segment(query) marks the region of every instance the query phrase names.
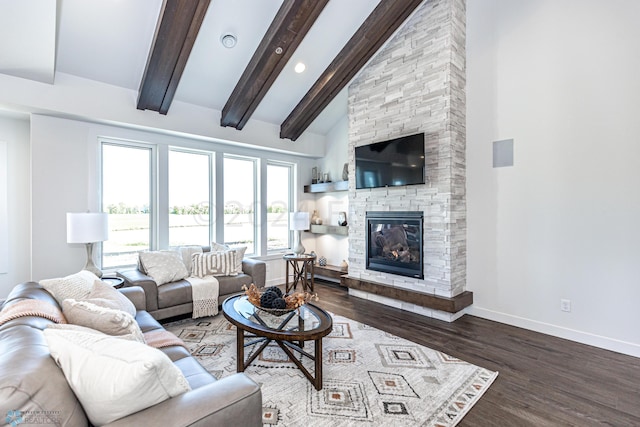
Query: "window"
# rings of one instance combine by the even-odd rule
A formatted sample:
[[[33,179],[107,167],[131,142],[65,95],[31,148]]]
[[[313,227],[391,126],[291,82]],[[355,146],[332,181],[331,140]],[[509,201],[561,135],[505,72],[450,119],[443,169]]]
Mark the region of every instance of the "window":
[[[209,245],[212,241],[239,246],[247,246],[246,256],[264,256],[270,253],[288,250],[291,246],[291,233],[288,226],[289,213],[294,205],[295,162],[286,160],[270,159],[213,151],[208,144],[193,144],[189,146],[130,142],[104,138],[101,143],[101,163],[102,209],[109,214],[109,239],[102,245],[102,269],[136,265],[138,251],[164,249],[186,245]]]
[[[152,244],[151,233],[152,227],[151,202],[152,184],[150,179],[153,154],[152,148],[139,146],[128,146],[102,143],[102,202],[103,210],[109,214],[109,239],[102,244],[102,269],[135,264],[137,259],[137,251],[148,250]]]
[[[247,245],[247,254],[256,254],[256,248],[255,244],[256,238],[256,214],[255,209],[256,205],[256,169],[257,163],[256,159],[225,155],[223,167],[224,203],[224,243],[230,245]]]
[[[210,219],[211,205],[210,197],[211,191],[211,155],[206,153],[189,152],[174,150],[169,150],[169,190],[168,194],[169,204],[169,246],[194,245],[209,245],[211,241]]]
[[[288,221],[292,195],[293,167],[291,164],[274,163],[267,163],[267,184],[266,197],[267,231],[267,251],[285,250],[291,247],[290,236]]]

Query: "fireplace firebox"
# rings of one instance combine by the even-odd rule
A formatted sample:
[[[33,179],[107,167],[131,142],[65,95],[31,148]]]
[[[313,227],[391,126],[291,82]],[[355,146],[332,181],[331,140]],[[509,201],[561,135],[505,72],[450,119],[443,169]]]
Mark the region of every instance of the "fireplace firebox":
[[[366,269],[421,279],[424,279],[423,264],[423,213],[414,211],[368,211],[366,215],[366,225],[367,229],[366,238]]]

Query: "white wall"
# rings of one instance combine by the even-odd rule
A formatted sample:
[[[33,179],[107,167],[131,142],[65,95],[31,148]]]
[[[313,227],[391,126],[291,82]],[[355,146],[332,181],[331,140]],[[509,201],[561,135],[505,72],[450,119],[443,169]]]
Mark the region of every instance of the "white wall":
[[[7,116],[0,112],[0,140],[6,144],[7,169],[5,170],[8,185],[6,190],[8,247],[6,272],[0,274],[0,298],[6,297],[10,291],[16,284],[30,280],[30,218],[29,143],[29,124],[28,117],[21,118],[15,115]]]
[[[241,132],[231,127],[220,127],[220,111],[197,106],[183,102],[173,101],[169,114],[163,115],[153,111],[136,110],[137,91],[131,90],[81,78],[58,72],[55,77],[55,84],[51,85],[11,76],[0,73],[0,106],[8,109],[74,118],[101,123],[114,124],[152,131],[162,131],[191,138],[204,138],[210,141],[232,143],[239,146],[267,149],[307,156],[321,156],[324,151],[324,136],[307,131],[295,142],[279,138],[279,126],[253,119],[248,122]]]
[[[348,160],[348,118],[346,114],[332,129],[326,136],[326,150],[325,157],[318,160],[319,170],[329,172],[332,181],[341,181],[343,166]],[[315,239],[315,250],[318,256],[325,256],[328,264],[339,266],[345,259],[348,263],[349,245],[349,237],[328,234],[324,235],[316,234]],[[315,197],[315,207],[323,221],[324,225],[337,225],[338,212],[349,212],[348,199],[348,192],[317,193]]]
[[[468,289],[474,292],[472,314],[629,354],[640,356],[640,223],[640,142],[640,101],[640,57],[637,53],[637,42],[640,38],[640,1],[555,0],[516,2],[509,0],[467,0],[467,109]],[[492,169],[492,141],[514,138],[514,167]],[[571,299],[571,312],[560,311],[560,299]]]

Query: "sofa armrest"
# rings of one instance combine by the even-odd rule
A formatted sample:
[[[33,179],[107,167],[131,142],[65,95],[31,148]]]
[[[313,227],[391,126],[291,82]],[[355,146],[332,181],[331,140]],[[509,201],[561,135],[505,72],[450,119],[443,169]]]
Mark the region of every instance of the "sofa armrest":
[[[151,277],[144,274],[136,268],[121,270],[117,272],[118,276],[125,280],[124,287],[138,286],[144,289],[146,300],[146,310],[150,312],[158,310],[158,292],[156,282]]]
[[[129,287],[123,287],[118,290],[129,299],[134,305],[137,310],[146,310],[146,298],[145,293],[143,288],[139,286],[133,286]]]
[[[251,276],[252,280],[256,287],[261,288],[265,286],[266,280],[266,262],[256,259],[249,258],[245,258],[242,262],[242,269],[244,273]]]
[[[116,427],[150,425],[183,426],[225,426],[236,425],[262,427],[262,397],[260,387],[245,374],[240,373],[221,379],[165,401],[151,407],[115,421],[107,426]]]

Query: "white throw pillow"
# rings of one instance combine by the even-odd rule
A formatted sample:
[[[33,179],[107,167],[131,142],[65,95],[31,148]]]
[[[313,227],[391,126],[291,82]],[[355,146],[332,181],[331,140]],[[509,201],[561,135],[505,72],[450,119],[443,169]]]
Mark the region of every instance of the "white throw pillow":
[[[72,324],[61,324],[53,323],[47,325],[47,328],[59,330],[69,330],[87,333],[91,333],[100,335],[111,336],[115,338],[130,340],[134,341],[138,341],[138,337],[133,334],[121,335],[114,336],[105,334],[97,330],[93,329],[83,326]]]
[[[236,255],[236,251],[228,251],[222,252],[197,253],[192,255],[192,275],[202,278],[206,276],[227,276],[236,275],[235,271]]]
[[[51,356],[62,370],[66,378],[93,425],[103,425],[134,413],[191,390],[190,386],[182,373],[162,351],[134,341],[130,341],[97,334],[46,328],[44,332]]]
[[[107,283],[100,280],[96,280],[89,295],[85,298],[77,299],[75,300],[89,302],[102,307],[116,309],[124,311],[128,313],[135,318],[137,311],[134,304],[127,297]]]
[[[247,246],[241,246],[233,248],[227,245],[221,244],[212,241],[211,248],[211,252],[232,251],[236,251],[236,261],[234,269],[236,274],[240,274],[243,273],[242,266],[242,262],[244,258],[245,253],[247,249]]]
[[[62,303],[63,313],[69,323],[86,327],[100,331],[108,335],[124,335],[133,334],[139,342],[144,343],[144,336],[139,326],[133,317],[127,312],[117,309],[102,307],[91,302],[71,299],[67,299]]]
[[[158,286],[186,278],[189,274],[180,254],[175,251],[154,251],[152,252],[143,252],[139,253],[139,260],[147,275],[153,278]]]
[[[182,246],[178,249],[182,257],[183,262],[187,269],[189,277],[192,275],[192,255],[195,253],[203,253],[202,246],[198,246],[192,245],[194,246]]]
[[[91,292],[94,282],[100,279],[92,272],[85,270],[79,272],[62,278],[44,279],[39,282],[41,286],[54,296],[54,297],[61,306],[64,300],[69,298],[78,299],[84,298]]]

